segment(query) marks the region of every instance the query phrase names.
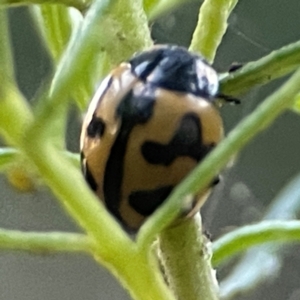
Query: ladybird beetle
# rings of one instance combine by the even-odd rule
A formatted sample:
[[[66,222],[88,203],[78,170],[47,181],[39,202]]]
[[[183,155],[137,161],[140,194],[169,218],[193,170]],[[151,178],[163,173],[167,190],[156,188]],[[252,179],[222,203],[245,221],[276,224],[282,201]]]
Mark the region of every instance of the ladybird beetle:
[[[84,175],[88,183],[109,210],[128,231],[137,231],[147,217],[155,211],[169,195],[173,189],[221,139],[223,135],[223,125],[218,111],[213,103],[218,94],[219,81],[217,73],[201,56],[189,52],[184,48],[173,45],[158,45],[147,51],[139,53],[127,62],[122,63],[109,74],[102,82],[94,95],[83,123],[81,135],[81,162]],[[208,195],[209,187],[206,192],[196,196],[189,214],[197,212]]]

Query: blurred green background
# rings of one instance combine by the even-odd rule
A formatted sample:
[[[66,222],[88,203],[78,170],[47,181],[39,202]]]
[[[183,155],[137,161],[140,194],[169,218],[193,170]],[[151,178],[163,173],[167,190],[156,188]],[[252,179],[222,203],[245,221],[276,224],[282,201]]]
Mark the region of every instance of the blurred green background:
[[[233,162],[223,173],[222,180],[203,210],[203,217],[206,228],[214,238],[238,226],[259,221],[263,216],[268,206],[279,192],[291,179],[300,174],[300,117],[294,113],[288,112],[275,121],[273,126],[258,136]],[[129,299],[127,294],[105,269],[101,269],[87,256],[75,254],[44,255],[35,255],[18,252],[0,252],[0,299],[13,300],[47,300],[70,299],[74,300]],[[220,72],[226,71],[233,62],[243,63],[257,59],[280,47],[298,40],[300,36],[300,0],[253,0],[240,2],[230,17],[228,30],[218,51],[215,63],[216,69]],[[45,187],[31,193],[20,193],[9,185],[7,180],[2,173],[0,179],[0,227],[12,229],[50,231],[54,230],[75,231],[80,230],[61,209],[55,199]],[[13,8],[9,13],[17,79],[21,90],[28,99],[32,99],[40,87],[49,80],[51,72],[51,62],[36,32],[34,25],[26,8]],[[233,299],[254,300],[300,300],[300,245],[295,245],[284,250],[284,266],[271,280],[259,286],[253,292],[243,295],[239,295]],[[188,46],[197,20],[198,10],[201,1],[191,1],[151,22],[153,37],[156,43],[172,43]],[[279,79],[265,86],[256,88],[241,97],[242,104],[238,106],[225,105],[221,110],[227,133],[242,119],[250,113],[264,98],[281,85],[285,79]],[[70,115],[67,145],[70,151],[78,152],[81,116],[73,109]],[[220,270],[220,279],[231,271],[231,265]],[[270,278],[274,271],[270,267]],[[300,183],[298,197],[300,203]]]

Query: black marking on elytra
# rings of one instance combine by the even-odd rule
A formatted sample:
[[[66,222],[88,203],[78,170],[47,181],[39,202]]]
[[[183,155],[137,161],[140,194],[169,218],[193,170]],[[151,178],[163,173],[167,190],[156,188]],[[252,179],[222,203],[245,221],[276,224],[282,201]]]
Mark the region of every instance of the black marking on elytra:
[[[98,117],[95,115],[93,115],[92,119],[88,125],[87,128],[87,136],[91,138],[102,137],[105,131],[105,127],[106,127],[105,123],[102,118]]]
[[[145,190],[132,192],[129,197],[129,203],[132,208],[140,214],[144,216],[148,216],[152,214],[163,202],[169,195],[171,192],[173,188],[173,186],[165,186],[152,190]]]
[[[151,141],[146,141],[142,146],[141,150],[142,154],[146,161],[152,164],[158,164],[167,166],[171,164],[177,157],[183,156],[187,156],[192,158],[196,160],[197,162],[204,158],[204,157],[214,146],[213,144],[209,145],[204,145],[202,138],[202,131],[201,124],[199,118],[196,114],[192,113],[188,113],[182,117],[180,124],[174,135],[168,144],[162,144],[157,142]]]
[[[87,163],[83,163],[82,166],[84,176],[91,189],[94,191],[97,191],[98,187],[98,186],[95,179],[90,171]]]
[[[168,45],[152,49],[149,51],[142,52],[131,59],[130,63],[132,67],[132,72],[143,81],[150,83],[155,87],[165,88],[165,89],[194,94],[194,95],[210,99],[211,98],[215,97],[219,84],[217,77],[210,78],[206,76],[206,69],[212,69],[211,72],[214,72],[213,68],[206,62],[204,58],[198,55],[191,53],[187,49],[173,45]]]
[[[124,162],[128,140],[132,130],[136,125],[145,123],[152,116],[155,102],[154,91],[146,88],[138,94],[134,94],[132,90],[123,98],[116,110],[116,117],[121,119],[121,123],[119,131],[110,153],[106,166],[106,171],[104,177],[104,183],[103,187],[104,191],[104,197],[108,210],[113,214],[121,221],[123,221],[119,213],[119,203],[121,200],[121,191],[124,169]]]

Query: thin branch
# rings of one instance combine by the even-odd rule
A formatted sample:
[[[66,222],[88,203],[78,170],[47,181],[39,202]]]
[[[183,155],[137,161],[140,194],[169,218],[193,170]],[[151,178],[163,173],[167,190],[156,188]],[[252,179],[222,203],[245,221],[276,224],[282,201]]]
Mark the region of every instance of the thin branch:
[[[275,79],[290,73],[300,66],[300,41],[298,41],[274,51],[262,58],[254,62],[247,63],[241,68],[234,72],[226,74],[221,80],[221,92],[227,95],[239,95],[249,90],[255,86],[265,84]]]
[[[45,99],[43,107],[40,108],[34,127],[37,134],[46,136],[50,128],[46,124],[52,123],[61,110],[68,101],[68,97],[77,86],[81,84],[82,78],[83,70],[91,71],[89,67],[93,65],[97,67],[98,63],[102,61],[99,55],[106,50],[109,54],[114,56],[114,63],[130,56],[135,51],[139,49],[143,49],[151,44],[150,33],[148,27],[146,18],[143,13],[139,8],[138,2],[132,0],[127,2],[126,15],[123,10],[118,7],[124,5],[123,1],[111,0],[100,0],[94,2],[88,11],[80,28],[77,33],[70,42],[60,62],[57,67],[49,97]],[[114,22],[110,13],[115,8],[118,15],[113,17],[119,17],[118,26],[114,26]],[[123,35],[127,28],[128,30],[125,36]],[[116,29],[118,32],[111,32]],[[97,58],[97,64],[94,62]],[[137,18],[133,17],[137,14]],[[40,132],[38,133],[38,127]]]
[[[239,0],[206,0],[202,5],[199,12],[198,22],[192,38],[192,41],[189,50],[200,53],[211,63],[213,62],[217,49],[227,28],[227,20],[238,1]]]
[[[95,247],[95,244],[91,238],[86,235],[74,233],[52,232],[25,232],[13,230],[0,229],[0,250],[14,250],[29,251],[35,253],[63,252],[84,252],[88,253],[92,252]]]
[[[212,253],[210,247],[211,243],[202,234],[202,227],[200,214],[197,214],[194,218],[188,219],[166,229],[159,235],[160,255],[169,286],[176,296],[177,299],[202,300],[218,300],[218,287],[214,271],[211,265],[211,257]]]
[[[73,31],[79,26],[82,21],[82,15],[79,13],[74,13],[74,10],[70,10],[68,7],[60,5],[35,5],[30,7],[33,18],[35,20],[36,26],[40,33],[45,45],[48,49],[50,55],[53,59],[55,64],[58,62],[66,47],[68,43]]]
[[[214,266],[217,266],[225,260],[232,256],[253,246],[268,242],[293,242],[297,241],[300,242],[300,221],[285,221],[273,220],[271,221],[264,221],[258,224],[245,226],[231,232],[220,238],[213,243],[213,251],[214,253],[212,261]]]
[[[67,151],[65,151],[63,152],[65,156],[66,156],[73,165],[79,169],[80,167],[80,157],[79,153],[75,153]]]
[[[1,8],[0,13],[0,32],[1,36],[0,51],[0,68],[1,72],[5,72],[5,74],[12,82],[14,79],[14,69],[12,56],[10,36],[8,26],[8,22],[7,11]]]
[[[89,8],[91,1],[87,0],[0,0],[0,6],[1,8],[8,7],[15,7],[27,5],[36,4],[61,4],[69,7],[73,7],[77,9],[82,12]]]
[[[160,17],[161,16],[165,13],[167,13],[175,9],[182,4],[190,2],[190,0],[165,0],[147,1],[148,0],[144,1],[145,9],[146,12],[149,18],[149,20],[153,20]],[[148,3],[151,2],[150,4]]]
[[[20,92],[15,85],[15,83],[8,78],[5,73],[0,72],[0,83],[1,81],[0,90],[1,99],[0,104],[0,132],[4,137],[8,144],[15,145],[22,139],[24,132],[31,122],[33,118],[31,110],[26,100]]]
[[[0,148],[0,170],[4,169],[6,166],[14,162],[17,156],[20,155],[20,151],[16,150],[18,149],[7,147],[3,148]],[[74,153],[67,151],[62,152],[75,167],[80,168],[80,157],[78,153]]]

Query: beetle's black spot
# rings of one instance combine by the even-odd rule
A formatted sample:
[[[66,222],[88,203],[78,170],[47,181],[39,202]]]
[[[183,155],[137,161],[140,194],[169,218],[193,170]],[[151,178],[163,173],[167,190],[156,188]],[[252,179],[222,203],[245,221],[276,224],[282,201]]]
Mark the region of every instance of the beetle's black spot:
[[[95,179],[90,171],[87,163],[83,163],[82,166],[82,170],[85,178],[90,187],[93,191],[97,191],[98,187],[98,186]]]
[[[101,118],[94,115],[93,115],[92,119],[88,125],[87,128],[87,133],[88,137],[92,138],[101,137],[103,136],[105,129],[105,124],[103,120]]]
[[[162,204],[164,200],[168,197],[171,192],[173,188],[173,186],[163,186],[165,187],[158,188],[153,190],[139,191],[132,192],[129,197],[129,203],[132,208],[139,213],[144,216],[148,216],[152,214],[158,206]]]
[[[217,76],[208,76],[207,72],[212,74],[216,71],[206,62],[204,58],[188,51],[185,48],[172,45],[168,45],[152,49],[141,53],[132,58],[130,61],[132,68],[132,72],[143,81],[152,84],[153,86],[186,93],[191,93],[198,96],[210,99],[216,96],[219,84]]]
[[[116,115],[122,119],[122,124],[126,122],[126,127],[132,127],[137,124],[141,124],[146,122],[151,116],[153,112],[153,108],[155,100],[155,93],[154,89],[146,87],[140,94],[135,95],[132,90],[126,95],[119,105],[116,111]]]
[[[107,208],[122,222],[122,219],[118,210],[121,193],[121,189],[123,177],[124,160],[127,144],[131,131],[136,125],[145,123],[152,115],[155,101],[154,92],[152,89],[145,89],[140,94],[136,95],[131,91],[123,98],[116,110],[116,117],[121,118],[121,125],[116,139],[112,147],[106,166],[106,170],[104,178],[104,196]]]
[[[199,119],[197,115],[193,113],[188,113],[182,118],[179,126],[177,130],[169,143],[165,145],[157,142],[149,141],[145,142],[142,146],[141,151],[146,161],[152,164],[170,165],[177,157],[182,156],[187,156],[199,161],[212,149],[214,145],[204,145],[202,139],[202,133],[201,124]]]

